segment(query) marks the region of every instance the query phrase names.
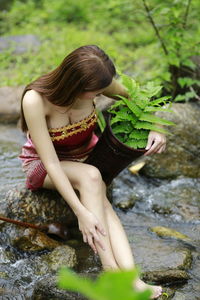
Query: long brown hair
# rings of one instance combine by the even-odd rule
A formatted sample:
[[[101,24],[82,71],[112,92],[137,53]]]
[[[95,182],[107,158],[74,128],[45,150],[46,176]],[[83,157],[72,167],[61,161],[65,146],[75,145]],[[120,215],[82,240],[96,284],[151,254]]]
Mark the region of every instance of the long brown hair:
[[[111,82],[116,73],[116,71],[113,63],[106,53],[96,45],[87,45],[76,49],[68,55],[67,55],[59,66],[51,72],[40,77],[26,86],[23,92],[21,100],[21,127],[23,131],[27,131],[27,126],[24,115],[22,105],[22,101],[24,96],[27,91],[32,89],[44,96],[52,103],[59,106],[67,106],[73,103],[76,98],[83,92],[88,91],[94,91],[102,89],[108,86]]]

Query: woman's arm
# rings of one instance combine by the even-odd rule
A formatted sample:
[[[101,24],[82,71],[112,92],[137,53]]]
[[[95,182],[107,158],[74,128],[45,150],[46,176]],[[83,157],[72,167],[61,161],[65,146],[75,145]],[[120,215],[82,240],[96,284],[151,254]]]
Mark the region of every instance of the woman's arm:
[[[38,154],[46,169],[48,174],[58,191],[67,202],[77,216],[82,213],[86,208],[82,205],[73,189],[73,188],[62,168],[56,153],[52,142],[50,138],[46,122],[43,99],[37,92],[31,90],[26,93],[23,100],[23,108],[25,117],[31,138],[36,148]]]
[[[128,94],[125,87],[119,82],[115,79],[113,77],[112,83],[103,91],[103,95],[104,95],[111,98],[116,99],[116,100],[120,98],[114,95],[120,95],[128,98]]]

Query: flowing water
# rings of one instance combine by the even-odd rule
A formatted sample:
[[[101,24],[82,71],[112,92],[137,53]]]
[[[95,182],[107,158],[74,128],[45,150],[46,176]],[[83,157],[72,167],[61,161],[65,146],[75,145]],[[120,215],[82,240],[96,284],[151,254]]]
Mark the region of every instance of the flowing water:
[[[197,179],[181,178],[173,181],[149,179],[143,176],[134,176],[126,169],[114,182],[112,196],[116,207],[120,201],[128,200],[135,201],[132,208],[121,210],[123,209],[115,208],[127,232],[130,243],[135,255],[136,263],[140,264],[145,271],[157,269],[161,267],[165,269],[167,265],[173,265],[173,255],[163,258],[162,256],[166,255],[166,249],[171,253],[184,249],[189,249],[192,253],[193,260],[191,268],[189,270],[190,280],[186,283],[179,286],[175,284],[171,286],[176,291],[173,299],[178,300],[196,300],[200,299],[200,247],[199,243],[200,239],[200,222],[198,216],[199,204],[196,200],[200,191],[200,181]],[[42,267],[41,262],[38,255],[20,251],[10,245],[9,235],[3,232],[3,226],[0,232],[0,299],[34,299],[33,293],[36,282],[42,278],[47,278],[51,274],[40,275],[37,271],[38,266]],[[0,125],[0,193],[2,198],[6,192],[13,187],[24,182],[24,177],[18,157],[21,147],[25,140],[23,133],[13,125]],[[79,267],[77,271],[87,273],[98,272],[100,267],[98,258],[94,258],[92,253],[82,242],[81,247],[77,246],[77,253],[79,260]],[[149,232],[149,228],[157,225],[172,228],[190,237],[191,242],[186,242],[174,240],[167,238],[163,240]],[[189,196],[178,192],[177,187],[190,192]],[[176,206],[171,199],[176,199],[180,206]],[[193,191],[192,186],[196,187],[196,195]],[[166,203],[166,198],[169,203],[167,207]],[[183,197],[188,198],[183,202]],[[61,299],[55,297],[51,299]]]

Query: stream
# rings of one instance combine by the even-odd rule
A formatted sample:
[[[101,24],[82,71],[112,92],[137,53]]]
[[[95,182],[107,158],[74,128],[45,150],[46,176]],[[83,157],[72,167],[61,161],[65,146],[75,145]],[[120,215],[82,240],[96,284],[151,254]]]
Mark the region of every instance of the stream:
[[[159,270],[163,272],[169,269],[173,269],[182,263],[181,258],[186,252],[191,254],[191,264],[187,271],[189,275],[189,281],[180,283],[174,282],[163,284],[173,291],[172,299],[179,300],[200,300],[200,221],[199,217],[200,197],[200,179],[194,179],[182,177],[172,180],[149,179],[142,175],[132,175],[128,169],[120,174],[114,181],[112,188],[112,199],[115,209],[123,224],[127,233],[130,244],[133,251],[136,263],[140,266],[141,271],[148,272]],[[82,299],[82,296],[76,296],[64,298],[58,295],[53,295],[46,298],[35,298],[34,293],[35,287],[38,281],[42,279],[48,279],[51,274],[47,272],[46,274],[38,272],[38,268],[44,268],[36,253],[23,252],[12,246],[8,234],[4,232],[3,227],[0,227],[0,299],[4,300],[23,299]],[[1,199],[3,199],[7,191],[20,184],[23,184],[25,179],[18,156],[25,139],[20,130],[14,125],[0,125],[0,187]],[[79,263],[76,271],[83,273],[98,273],[101,269],[99,260],[86,245],[79,241],[74,244],[77,254]],[[173,229],[189,237],[188,240],[172,238],[170,236],[160,237],[149,229],[157,226],[161,226]],[[127,200],[129,204],[129,208],[127,208]],[[15,230],[15,226],[12,226],[12,230]],[[47,251],[43,250],[40,255]]]

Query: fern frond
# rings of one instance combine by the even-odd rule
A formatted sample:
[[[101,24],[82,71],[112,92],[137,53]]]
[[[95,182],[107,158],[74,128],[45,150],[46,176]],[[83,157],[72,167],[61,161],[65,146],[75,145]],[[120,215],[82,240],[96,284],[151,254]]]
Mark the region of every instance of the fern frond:
[[[159,98],[155,100],[152,100],[151,102],[151,106],[154,106],[162,104],[166,104],[168,101],[166,100],[168,100],[172,97],[168,96],[164,96],[164,97]]]
[[[133,148],[137,149],[138,147],[138,140],[134,139],[132,139],[127,141],[126,140],[125,144],[130,147]]]
[[[110,107],[111,108],[107,110],[110,111],[110,109],[114,109],[120,106],[121,105],[125,104],[124,103],[122,100],[118,100]],[[118,97],[120,96],[118,95],[113,95]]]
[[[133,129],[132,125],[128,122],[121,122],[120,124],[115,126],[112,130],[114,134],[123,133],[130,133]]]
[[[103,132],[106,126],[106,122],[103,114],[102,111],[100,111],[96,109],[97,115],[98,120],[97,118],[97,120],[99,127],[101,131],[102,132]]]
[[[135,101],[136,105],[143,110],[145,109],[145,107],[149,105],[149,99],[148,98],[144,99],[146,98],[140,99],[142,98],[138,99],[136,97]]]
[[[145,107],[144,112],[155,112],[160,111],[161,113],[161,111],[165,112],[169,112],[172,113],[173,111],[171,109],[159,107],[150,106],[146,106],[148,107]]]
[[[147,94],[150,98],[156,95],[161,91],[162,87],[163,86],[155,86],[154,82],[148,82],[145,86],[141,88],[141,91]]]
[[[137,120],[137,118],[132,114],[127,113],[130,111],[128,109],[124,109],[124,110],[117,111],[117,113],[115,117],[111,119],[113,120],[111,122],[116,119],[116,117],[117,115],[118,121],[131,121],[136,122]]]
[[[120,97],[131,111],[133,114],[134,114],[138,117],[142,114],[142,110],[138,107],[134,101],[131,101],[126,98],[122,96],[120,96]]]
[[[153,123],[155,123],[163,125],[171,125],[169,126],[175,125],[174,123],[168,120],[160,118],[154,115],[150,114],[146,112],[142,112],[144,113],[140,116],[139,120],[141,121],[145,121]]]
[[[123,85],[127,88],[128,92],[128,93],[133,94],[138,90],[138,85],[135,80],[130,77],[129,76],[125,74],[121,74],[121,77]]]
[[[142,130],[134,130],[129,134],[129,138],[132,139],[138,139],[136,140],[141,139],[147,139],[149,134],[149,130],[145,130],[141,129]]]
[[[134,125],[136,129],[145,129],[159,132],[165,134],[171,134],[170,132],[163,128],[147,122],[145,121],[146,122],[140,121],[139,121]]]

